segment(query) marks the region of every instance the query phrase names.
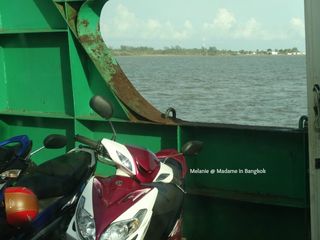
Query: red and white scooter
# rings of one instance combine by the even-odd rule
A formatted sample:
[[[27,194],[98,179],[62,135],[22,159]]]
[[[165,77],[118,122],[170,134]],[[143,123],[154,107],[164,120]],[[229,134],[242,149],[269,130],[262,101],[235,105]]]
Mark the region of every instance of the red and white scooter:
[[[68,227],[67,234],[67,239],[96,240],[137,240],[148,239],[157,240],[164,239],[177,240],[182,238],[181,228],[182,222],[181,215],[184,195],[183,184],[187,169],[184,155],[193,155],[198,153],[202,147],[202,143],[198,141],[191,141],[184,145],[181,153],[174,149],[167,149],[154,154],[148,150],[137,147],[121,144],[113,140],[103,139],[99,142],[77,135],[76,140],[95,150],[99,161],[116,167],[116,174],[109,177],[92,177],[88,182],[79,200],[75,213]],[[112,106],[100,96],[94,96],[90,102],[91,108],[106,120],[112,116]]]

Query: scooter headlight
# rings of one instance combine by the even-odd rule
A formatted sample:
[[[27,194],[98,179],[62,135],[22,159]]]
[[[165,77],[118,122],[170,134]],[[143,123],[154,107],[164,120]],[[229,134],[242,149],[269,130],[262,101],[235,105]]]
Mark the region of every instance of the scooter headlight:
[[[90,213],[87,212],[84,208],[85,198],[82,196],[79,201],[76,212],[76,217],[77,229],[80,237],[84,240],[94,240],[95,238],[95,232],[96,232],[94,219],[93,218]]]
[[[142,209],[131,219],[125,220],[112,223],[101,236],[99,240],[124,240],[126,239],[135,232],[136,232],[139,227],[141,224],[147,212],[147,209]]]
[[[133,171],[133,169],[132,165],[130,161],[126,156],[121,153],[117,151],[116,152],[120,160],[123,165],[124,166],[131,171]]]

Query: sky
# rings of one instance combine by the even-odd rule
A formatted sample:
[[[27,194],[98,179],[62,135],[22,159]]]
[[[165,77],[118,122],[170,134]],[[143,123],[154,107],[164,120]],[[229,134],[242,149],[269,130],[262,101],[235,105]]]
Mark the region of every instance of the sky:
[[[215,47],[219,49],[242,50],[252,50],[281,49],[297,47],[301,51],[305,51],[304,12],[304,0],[199,0],[195,1],[169,0],[109,0],[101,12],[101,32],[109,47],[117,48],[122,45],[131,46],[144,46],[162,49],[166,47],[179,46],[185,48]]]

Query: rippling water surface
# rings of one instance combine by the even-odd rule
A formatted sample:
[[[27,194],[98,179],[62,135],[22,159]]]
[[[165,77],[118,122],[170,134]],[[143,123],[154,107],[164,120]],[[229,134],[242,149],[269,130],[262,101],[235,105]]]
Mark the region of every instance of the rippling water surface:
[[[165,56],[154,56],[138,57],[117,57],[118,61],[130,80],[146,99],[163,112],[169,107],[174,107],[177,112],[177,117],[191,121],[268,126],[297,127],[300,116],[307,114],[306,76],[305,56],[232,56],[227,57]]]

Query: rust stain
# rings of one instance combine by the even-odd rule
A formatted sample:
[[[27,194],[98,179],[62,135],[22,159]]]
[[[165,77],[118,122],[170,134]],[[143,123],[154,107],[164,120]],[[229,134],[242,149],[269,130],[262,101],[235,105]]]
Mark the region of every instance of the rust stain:
[[[95,39],[94,39],[89,35],[81,35],[79,38],[80,42],[83,43],[89,43],[89,44],[95,41]]]
[[[85,27],[87,27],[89,25],[89,21],[85,19],[83,20],[79,23]]]

